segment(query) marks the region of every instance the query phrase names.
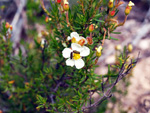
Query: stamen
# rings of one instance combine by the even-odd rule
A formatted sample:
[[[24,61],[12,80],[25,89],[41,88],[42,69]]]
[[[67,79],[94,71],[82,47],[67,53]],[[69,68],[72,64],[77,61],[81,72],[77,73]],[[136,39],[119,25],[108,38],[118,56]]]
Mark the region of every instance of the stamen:
[[[82,39],[78,41],[78,45],[79,43],[82,47],[85,43],[85,39]]]
[[[76,43],[77,42],[75,37],[73,37],[71,41],[73,42],[71,43]]]
[[[76,60],[80,59],[81,57],[80,58],[80,54],[76,53],[73,53],[73,59]]]

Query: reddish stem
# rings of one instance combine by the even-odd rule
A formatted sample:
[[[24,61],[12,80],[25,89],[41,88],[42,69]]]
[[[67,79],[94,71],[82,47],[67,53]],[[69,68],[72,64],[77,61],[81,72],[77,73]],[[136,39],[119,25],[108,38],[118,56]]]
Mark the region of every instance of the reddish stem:
[[[66,21],[68,25],[69,23],[68,12],[67,10],[66,15]]]
[[[90,32],[90,38],[92,38],[92,32]]]

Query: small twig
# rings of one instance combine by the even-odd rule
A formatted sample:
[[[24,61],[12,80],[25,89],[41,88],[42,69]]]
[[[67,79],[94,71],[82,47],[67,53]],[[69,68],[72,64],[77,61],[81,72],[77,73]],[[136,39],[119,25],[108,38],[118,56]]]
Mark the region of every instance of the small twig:
[[[43,0],[40,0],[41,5],[44,11],[48,16],[53,16],[51,15],[50,14],[45,7]]]
[[[118,26],[123,26],[124,25],[126,21],[128,16],[126,14],[124,21],[123,22],[118,24],[115,28],[120,27]]]
[[[86,75],[86,76],[85,80],[80,83],[83,84],[88,80],[89,76]]]
[[[52,93],[50,96],[52,104],[54,104],[55,103],[53,98],[54,96]]]
[[[85,12],[83,0],[80,0],[82,9],[83,14],[85,14]]]
[[[131,70],[132,69],[134,68],[133,63],[135,66],[139,59],[139,53],[137,59],[135,62],[130,61],[132,62],[129,64],[127,69],[125,67],[126,59],[124,62],[121,67],[119,72],[117,78],[114,83],[110,85],[110,87],[106,92],[105,94],[104,92],[104,88],[105,88],[103,85],[103,81],[101,85],[102,87],[102,92],[104,93],[103,96],[101,97],[95,102],[89,106],[83,107],[82,110],[88,109],[94,106],[96,106],[100,104],[105,100],[108,98],[110,98],[112,96],[111,92],[115,85],[121,80],[123,79],[121,78],[124,78]],[[126,71],[124,70],[126,69]]]
[[[69,26],[69,20],[68,15],[68,11],[66,11],[66,18],[67,26]]]
[[[20,74],[22,73],[16,72],[13,73],[16,74],[21,77],[25,79],[26,82],[27,80],[27,79],[24,75]],[[10,63],[10,65],[13,71],[14,70],[15,71],[15,69],[13,65],[13,64]]]
[[[104,44],[105,39],[106,35],[106,31],[107,32],[105,28],[103,28],[104,32],[104,34],[102,42],[102,47]]]

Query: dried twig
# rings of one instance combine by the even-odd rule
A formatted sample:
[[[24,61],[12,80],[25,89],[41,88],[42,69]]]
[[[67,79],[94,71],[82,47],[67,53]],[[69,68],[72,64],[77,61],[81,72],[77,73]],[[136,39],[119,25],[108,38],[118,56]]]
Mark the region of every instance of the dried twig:
[[[131,70],[131,68],[132,70],[138,61],[139,59],[139,53],[138,56],[135,62],[132,62],[132,59],[131,62],[128,66],[129,67],[125,68],[126,60],[124,62],[121,67],[117,77],[114,83],[110,85],[110,86],[107,90],[105,88],[107,87],[103,87],[103,86],[102,84],[102,88],[104,93],[102,97],[100,97],[97,101],[92,104],[91,104],[88,106],[82,108],[83,112],[85,109],[88,109],[95,106],[95,107],[100,104],[105,100],[108,98],[110,98],[112,96],[111,92],[115,85],[121,80],[128,74],[129,74],[129,73]],[[105,92],[104,92],[104,90],[105,90],[107,91]]]

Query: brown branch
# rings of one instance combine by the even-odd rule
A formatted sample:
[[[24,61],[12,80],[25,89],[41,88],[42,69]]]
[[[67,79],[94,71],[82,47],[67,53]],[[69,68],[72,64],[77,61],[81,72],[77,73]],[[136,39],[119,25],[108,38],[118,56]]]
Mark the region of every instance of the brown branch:
[[[55,16],[53,16],[49,13],[45,7],[43,0],[40,0],[40,3],[45,13],[49,16],[53,17]]]
[[[105,100],[108,98],[110,98],[112,96],[111,92],[112,90],[118,82],[124,78],[127,74],[129,74],[130,71],[132,71],[130,70],[134,68],[137,63],[139,59],[139,53],[138,56],[135,62],[132,62],[132,59],[131,62],[128,66],[126,70],[125,66],[126,60],[125,61],[122,65],[118,74],[118,76],[114,83],[110,85],[110,88],[105,92],[107,93],[104,93],[102,97],[101,97],[95,102],[89,106],[83,107],[82,110],[85,111],[83,110],[88,109],[92,107],[96,106],[100,104]],[[126,57],[127,59],[127,56]]]
[[[107,32],[105,28],[103,28],[104,32],[104,34],[102,42],[102,47],[104,44],[105,39],[106,35],[106,31]]]
[[[27,78],[25,76],[18,72],[14,72],[12,73],[16,74],[21,77],[25,79],[26,82],[27,80]],[[10,63],[10,65],[13,71],[14,70],[16,69],[14,67],[13,64]]]
[[[115,28],[120,27],[118,26],[123,26],[124,25],[126,21],[128,16],[125,16],[125,18],[123,22],[118,24]]]

